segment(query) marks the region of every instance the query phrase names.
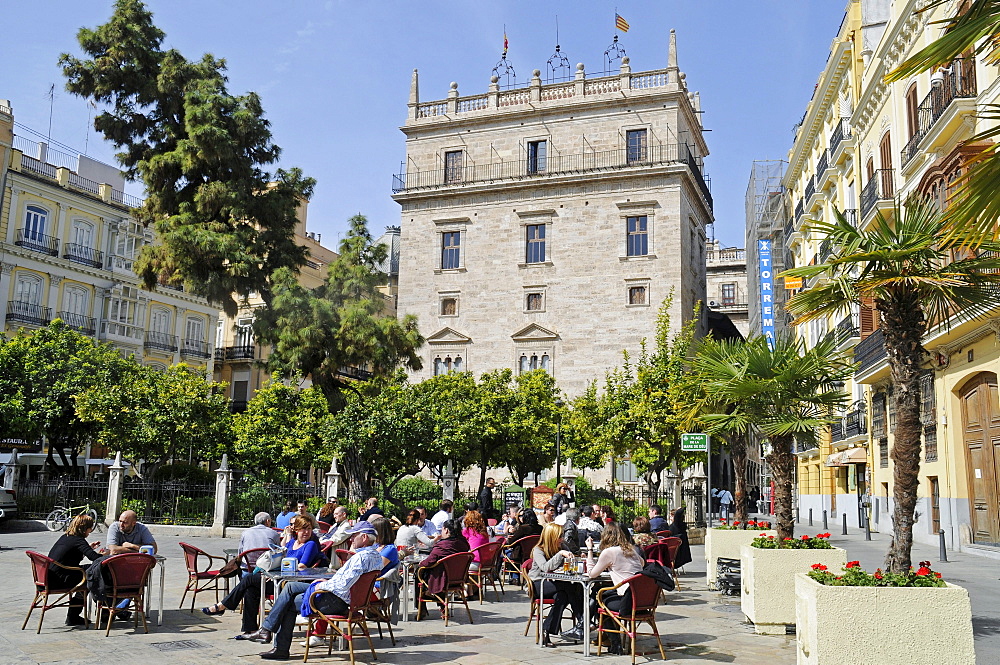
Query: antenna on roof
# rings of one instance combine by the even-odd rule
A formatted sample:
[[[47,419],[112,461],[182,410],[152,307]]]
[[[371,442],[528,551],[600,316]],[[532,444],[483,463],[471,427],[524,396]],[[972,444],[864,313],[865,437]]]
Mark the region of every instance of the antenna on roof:
[[[54,91],[55,85],[52,83],[46,96],[48,97],[50,104],[50,109],[47,138],[46,136],[47,144],[51,139],[51,134],[53,113],[54,97]]]
[[[554,53],[547,62],[547,82],[562,81],[569,80],[572,70],[569,59],[561,52],[559,41],[559,35],[558,16],[556,14],[556,44]]]

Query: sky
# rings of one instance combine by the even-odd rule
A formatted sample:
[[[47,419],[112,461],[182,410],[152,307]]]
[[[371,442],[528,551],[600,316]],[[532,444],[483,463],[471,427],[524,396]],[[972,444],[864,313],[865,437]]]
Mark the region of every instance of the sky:
[[[583,61],[587,72],[602,72],[604,53],[613,40],[615,9],[631,24],[628,33],[616,32],[635,72],[666,67],[669,29],[677,31],[678,61],[690,89],[699,92],[710,153],[705,162],[715,203],[715,236],[726,246],[744,245],[744,197],[753,160],[786,158],[794,125],[802,117],[844,14],[848,0],[579,0],[568,5],[538,0],[423,2],[319,0],[147,0],[157,26],[166,33],[164,44],[193,60],[208,52],[227,61],[231,93],[258,92],[282,154],[280,167],[298,166],[319,182],[309,208],[308,225],[333,250],[351,215],[364,213],[374,234],[400,222],[399,207],[391,198],[392,177],[405,157],[404,138],[398,127],[405,121],[412,69],[419,69],[421,102],[445,98],[453,80],[462,95],[484,94],[507,33],[509,60],[522,84],[535,68],[544,71],[557,42],[573,66]],[[48,135],[51,115],[51,140],[112,163],[115,151],[92,130],[88,102],[67,92],[57,61],[62,52],[80,53],[75,36],[80,27],[103,24],[113,12],[112,0],[0,0],[7,28],[0,42],[0,99],[9,99],[15,112],[15,133],[31,138],[30,129]],[[50,85],[56,85],[50,109]],[[127,189],[141,195],[140,185]]]

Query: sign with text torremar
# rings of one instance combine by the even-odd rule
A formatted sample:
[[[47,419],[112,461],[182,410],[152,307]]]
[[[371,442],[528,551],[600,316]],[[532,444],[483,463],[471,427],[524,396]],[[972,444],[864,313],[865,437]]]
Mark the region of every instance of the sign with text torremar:
[[[685,433],[681,435],[681,450],[687,452],[707,452],[709,444],[709,435],[702,433]]]

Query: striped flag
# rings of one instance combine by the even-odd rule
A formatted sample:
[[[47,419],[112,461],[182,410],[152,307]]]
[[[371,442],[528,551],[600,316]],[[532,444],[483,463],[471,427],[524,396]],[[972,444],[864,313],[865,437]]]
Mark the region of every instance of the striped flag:
[[[629,29],[629,25],[627,21],[620,15],[616,13],[615,18],[616,28],[626,33]]]
[[[506,56],[508,49],[508,39],[505,31],[504,33],[503,48],[503,55]]]

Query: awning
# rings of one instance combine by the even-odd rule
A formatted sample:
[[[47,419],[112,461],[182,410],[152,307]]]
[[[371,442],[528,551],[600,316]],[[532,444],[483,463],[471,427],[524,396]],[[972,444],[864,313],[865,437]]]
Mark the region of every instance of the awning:
[[[842,467],[851,464],[862,464],[867,463],[867,449],[860,447],[852,448],[829,455],[826,462],[826,466],[831,467]]]
[[[826,463],[826,467],[841,467],[846,465],[840,460],[843,454],[842,452],[838,452],[828,456]]]

